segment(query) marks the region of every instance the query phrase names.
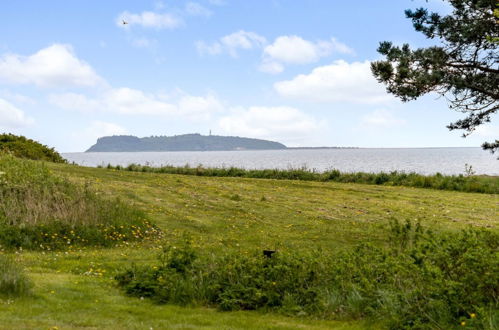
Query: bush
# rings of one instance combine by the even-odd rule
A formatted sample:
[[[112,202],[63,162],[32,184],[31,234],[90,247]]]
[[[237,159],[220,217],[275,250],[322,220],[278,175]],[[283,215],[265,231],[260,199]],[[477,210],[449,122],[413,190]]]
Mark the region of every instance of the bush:
[[[157,266],[134,266],[121,272],[116,278],[127,294],[139,297],[149,297],[159,303],[168,303],[215,306],[222,310],[260,310],[330,319],[348,319],[369,318],[383,322],[386,326],[394,329],[409,328],[447,328],[456,326],[462,321],[482,328],[487,324],[498,325],[499,295],[499,235],[484,230],[468,230],[457,233],[434,234],[416,225],[393,222],[390,229],[391,237],[383,248],[364,243],[351,250],[330,254],[314,251],[291,253],[277,252],[271,257],[266,257],[259,252],[230,252],[216,256],[206,256],[195,250],[187,243],[182,246],[164,248]]]
[[[21,267],[16,263],[9,257],[0,254],[0,296],[19,296],[27,294],[30,290],[32,285],[31,283],[24,273]]]
[[[0,156],[0,246],[6,248],[51,249],[71,248],[75,245],[91,245],[110,246],[129,241],[153,237],[159,234],[157,228],[150,224],[142,212],[118,200],[112,200],[103,198],[86,185],[77,185],[65,179],[54,176],[44,164],[33,161],[16,158],[10,155]]]
[[[0,153],[9,153],[17,157],[59,163],[66,163],[67,161],[57,152],[55,150],[23,136],[18,136],[11,134],[0,134]]]

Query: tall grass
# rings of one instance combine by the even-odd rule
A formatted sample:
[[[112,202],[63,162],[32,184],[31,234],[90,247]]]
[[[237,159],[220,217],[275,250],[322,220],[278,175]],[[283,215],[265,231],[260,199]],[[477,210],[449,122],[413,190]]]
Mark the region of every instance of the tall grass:
[[[393,222],[390,231],[390,240],[382,247],[366,244],[359,245],[352,250],[333,253],[314,251],[277,252],[271,257],[264,256],[261,251],[231,251],[214,255],[206,255],[188,245],[166,247],[155,265],[129,268],[117,276],[117,281],[130,296],[148,297],[159,303],[168,303],[215,306],[222,310],[262,310],[327,319],[374,319],[393,329],[415,328],[422,329],[449,329],[457,326],[462,322],[477,328],[499,327],[499,235],[490,231],[470,230],[454,233],[435,234],[416,225]]]
[[[350,173],[343,173],[335,169],[323,172],[319,172],[305,168],[281,170],[283,169],[243,169],[234,167],[224,168],[207,168],[202,166],[194,167],[185,166],[181,167],[167,166],[155,167],[132,164],[125,167],[119,166],[113,166],[109,164],[108,169],[133,171],[136,172],[147,172],[216,177],[232,177],[293,180],[316,181],[327,182],[327,181],[347,183],[358,183],[380,185],[403,186],[434,189],[497,194],[499,193],[499,177],[480,176],[470,175],[443,175],[438,173],[434,175],[423,175],[415,173],[408,173],[395,171],[387,173],[383,172],[379,173],[366,173],[362,172]]]
[[[43,163],[16,158],[10,155],[2,155],[0,159],[0,246],[7,248],[55,248],[70,247],[74,245],[112,245],[118,242],[140,239],[153,233],[157,233],[157,229],[149,223],[142,212],[118,200],[105,199],[87,186],[74,184],[66,179],[55,176],[50,171]]]
[[[0,254],[0,296],[19,296],[27,294],[30,290],[32,286],[31,282],[24,273],[23,269],[10,257]]]

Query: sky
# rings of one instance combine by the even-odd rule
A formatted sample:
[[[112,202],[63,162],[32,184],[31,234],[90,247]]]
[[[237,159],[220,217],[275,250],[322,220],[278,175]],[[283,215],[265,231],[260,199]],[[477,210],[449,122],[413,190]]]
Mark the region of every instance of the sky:
[[[423,47],[439,43],[435,40],[427,40],[415,30],[404,14],[404,9],[424,7],[444,14],[450,10],[442,0],[383,0],[373,1],[291,0],[166,0],[160,1],[98,0],[4,1],[0,4],[0,99],[0,131],[21,134],[53,147],[60,152],[77,152],[86,150],[101,136],[128,134],[137,136],[172,135],[191,133],[240,136],[273,140],[295,147],[318,146],[393,147],[476,147],[499,136],[499,125],[496,121],[482,127],[464,140],[459,131],[450,132],[445,126],[464,116],[449,109],[445,99],[435,94],[429,94],[415,101],[404,103],[387,93],[370,73],[370,62],[381,59],[376,50],[380,41],[388,40],[397,44],[408,43],[414,47]]]

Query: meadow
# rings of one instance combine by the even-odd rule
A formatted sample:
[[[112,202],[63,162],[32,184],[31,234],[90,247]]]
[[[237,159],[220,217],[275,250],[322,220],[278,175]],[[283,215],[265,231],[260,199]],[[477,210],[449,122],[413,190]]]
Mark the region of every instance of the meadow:
[[[110,169],[131,171],[202,176],[217,177],[233,177],[267,179],[311,181],[328,182],[355,183],[396,186],[402,186],[445,190],[499,194],[499,182],[495,176],[475,175],[472,166],[465,165],[465,173],[457,175],[443,175],[439,173],[431,175],[423,175],[413,172],[408,173],[395,171],[375,173],[357,172],[340,172],[337,168],[321,172],[306,167],[291,169],[246,169],[234,167],[211,168],[200,165],[196,167],[185,166],[181,167],[169,166],[169,165],[157,167],[144,165],[132,164],[125,167],[119,165],[115,166],[108,164],[106,168]]]
[[[138,269],[154,272],[165,265],[172,265],[171,249],[187,252],[179,258],[185,262],[193,251],[204,268],[208,259],[215,268],[224,265],[220,260],[240,260],[241,269],[248,269],[248,260],[258,260],[263,249],[278,251],[275,267],[298,265],[296,261],[309,255],[328,257],[328,266],[336,263],[329,256],[348,254],[362,244],[368,244],[373,250],[390,247],[393,242],[394,224],[397,220],[401,229],[406,221],[431,229],[437,243],[443,237],[452,247],[461,246],[455,242],[473,241],[473,247],[491,258],[469,263],[469,267],[489,267],[497,258],[497,246],[492,243],[483,245],[476,235],[464,236],[462,230],[475,230],[495,235],[499,232],[499,200],[497,194],[451,191],[410,187],[352,183],[200,176],[82,167],[71,165],[46,163],[47,171],[67,184],[88,188],[98,205],[115,202],[135,210],[130,212],[146,219],[162,234],[150,239],[124,239],[108,244],[77,244],[71,249],[55,245],[51,250],[20,246],[4,248],[3,254],[11,261],[0,262],[0,266],[14,264],[25,269],[23,274],[18,274],[19,281],[30,280],[18,290],[27,292],[22,295],[2,295],[0,302],[0,328],[39,328],[43,329],[88,328],[128,328],[231,329],[235,328],[274,329],[302,328],[311,329],[356,329],[389,327],[383,319],[343,314],[333,318],[306,311],[263,309],[248,311],[243,308],[221,308],[215,304],[203,304],[198,300],[179,303],[171,299],[155,300],[153,295],[126,293],[126,273]],[[448,327],[497,327],[497,312],[488,310],[470,311]],[[488,319],[478,325],[474,320],[484,316]],[[497,273],[491,273],[488,278],[494,280]],[[409,236],[415,237],[412,228]],[[356,258],[369,254],[360,253]]]

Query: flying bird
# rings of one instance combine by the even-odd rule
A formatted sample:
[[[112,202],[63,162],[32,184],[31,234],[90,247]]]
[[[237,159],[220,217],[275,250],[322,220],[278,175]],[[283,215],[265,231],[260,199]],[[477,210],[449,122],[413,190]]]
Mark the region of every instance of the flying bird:
[[[129,24],[128,23],[127,21],[123,20],[122,19],[122,24],[125,25]]]

